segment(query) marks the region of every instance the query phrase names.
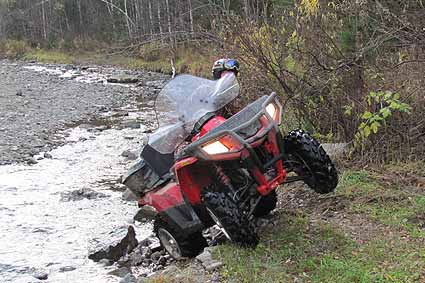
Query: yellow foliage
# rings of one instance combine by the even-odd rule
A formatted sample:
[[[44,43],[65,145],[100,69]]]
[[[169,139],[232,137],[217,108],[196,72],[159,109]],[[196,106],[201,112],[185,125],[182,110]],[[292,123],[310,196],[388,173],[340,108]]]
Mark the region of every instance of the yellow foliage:
[[[301,0],[300,9],[300,10],[308,16],[311,16],[316,15],[319,9],[319,1],[317,0]]]

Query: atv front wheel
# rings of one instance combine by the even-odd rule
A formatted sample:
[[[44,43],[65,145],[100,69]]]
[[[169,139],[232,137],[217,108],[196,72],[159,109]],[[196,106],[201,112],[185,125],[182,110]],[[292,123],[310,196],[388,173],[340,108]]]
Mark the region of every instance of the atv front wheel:
[[[223,192],[205,192],[203,195],[203,201],[205,202],[207,210],[213,220],[229,241],[245,246],[254,247],[258,244],[258,238],[249,220],[243,214],[229,195]]]
[[[284,148],[289,157],[285,160],[288,164],[290,169],[298,175],[305,178],[304,181],[309,187],[318,193],[324,194],[334,191],[338,183],[338,177],[336,169],[333,163],[318,141],[302,130],[293,130],[284,139]]]
[[[258,204],[253,213],[254,217],[260,217],[268,215],[270,212],[276,208],[277,200],[277,194],[275,190],[272,190],[268,195],[262,196]]]
[[[169,223],[157,216],[154,222],[154,231],[156,235],[160,241],[161,246],[175,259],[180,259],[186,257],[193,257],[198,255],[207,245],[206,239],[202,235],[201,231],[190,234],[185,233],[185,231],[181,231]]]

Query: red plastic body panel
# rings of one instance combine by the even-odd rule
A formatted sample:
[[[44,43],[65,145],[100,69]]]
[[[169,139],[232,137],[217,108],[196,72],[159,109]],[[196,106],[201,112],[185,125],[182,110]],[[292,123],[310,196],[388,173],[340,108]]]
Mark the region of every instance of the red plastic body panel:
[[[198,163],[192,163],[195,158],[191,157],[191,158],[184,159],[178,162],[175,167],[175,172],[178,181],[182,190],[188,201],[192,204],[198,204],[202,202],[200,198],[201,194],[201,190],[207,186],[211,183],[211,173],[209,169],[208,171],[209,166],[203,166]],[[182,163],[186,165],[184,167],[177,164],[182,164]]]
[[[139,201],[139,206],[149,205],[155,208],[159,212],[163,211],[171,207],[184,203],[184,199],[179,184],[173,182],[168,184],[164,187],[158,190],[151,191],[143,196]]]
[[[208,133],[210,131],[216,127],[224,123],[226,120],[225,118],[220,116],[216,116],[211,119],[206,123],[204,125],[199,133],[192,138],[192,142],[197,140]]]

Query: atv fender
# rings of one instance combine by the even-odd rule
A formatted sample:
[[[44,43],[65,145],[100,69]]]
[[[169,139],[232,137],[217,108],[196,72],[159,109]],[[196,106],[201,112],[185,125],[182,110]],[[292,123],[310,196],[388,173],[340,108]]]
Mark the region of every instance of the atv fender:
[[[177,183],[170,183],[159,190],[147,193],[143,198],[139,200],[139,206],[149,205],[155,208],[161,218],[165,221],[171,224],[177,228],[187,232],[188,233],[192,233],[203,229],[203,224],[194,210],[191,205],[189,205],[182,194],[180,187]]]

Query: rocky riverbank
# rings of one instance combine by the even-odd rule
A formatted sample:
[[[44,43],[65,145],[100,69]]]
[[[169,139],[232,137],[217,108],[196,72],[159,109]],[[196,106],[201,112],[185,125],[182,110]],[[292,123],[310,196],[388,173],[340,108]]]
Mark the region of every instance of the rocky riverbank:
[[[108,67],[40,64],[5,60],[0,60],[0,67],[0,134],[0,165],[22,162],[35,163],[33,156],[40,152],[46,152],[64,143],[64,129],[84,123],[93,131],[104,130],[120,124],[121,128],[129,128],[140,127],[140,120],[136,114],[161,88],[164,83],[169,77],[165,75],[150,72],[122,70]]]
[[[147,137],[147,133],[156,127],[153,109],[154,98],[169,77],[161,74],[139,71],[131,71],[106,67],[92,66],[52,65],[1,60],[0,65],[0,157],[0,189],[2,196],[0,203],[0,216],[2,223],[0,234],[2,238],[0,268],[1,282],[36,282],[46,280],[50,282],[70,282],[68,280],[114,282],[120,281],[114,274],[115,269],[120,267],[111,260],[99,264],[87,258],[88,248],[95,244],[112,245],[111,238],[119,239],[121,231],[131,225],[140,240],[150,236],[151,227],[148,221],[142,223],[133,219],[138,210],[135,202],[123,197],[123,187],[120,183],[120,177],[136,158]]]

